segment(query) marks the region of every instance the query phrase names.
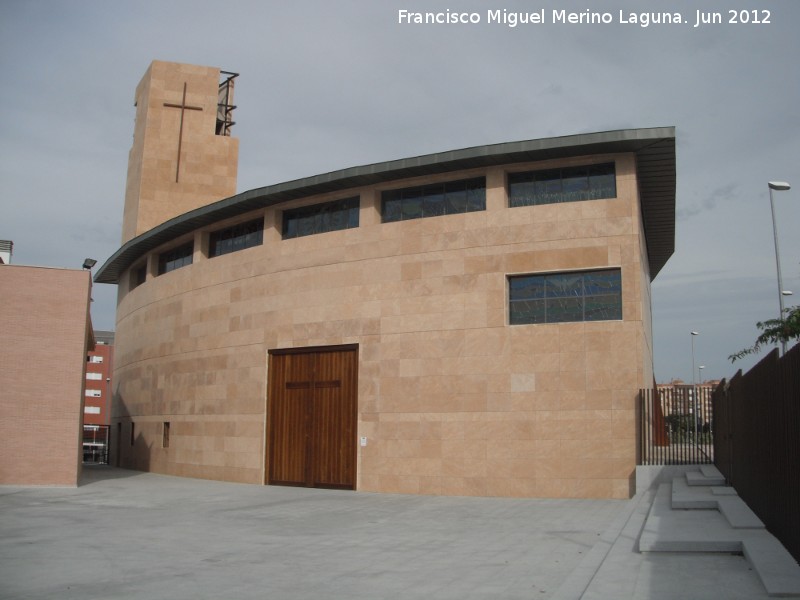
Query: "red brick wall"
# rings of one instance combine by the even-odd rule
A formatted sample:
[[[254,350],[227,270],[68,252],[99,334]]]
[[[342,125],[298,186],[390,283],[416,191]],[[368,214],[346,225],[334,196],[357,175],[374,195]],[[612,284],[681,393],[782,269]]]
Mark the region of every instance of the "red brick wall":
[[[0,484],[77,486],[82,460],[81,445],[87,339],[91,283],[89,271],[6,265],[0,267],[0,417]]]
[[[87,375],[84,414],[84,425],[108,425],[111,405],[109,397],[111,393],[110,381],[113,365],[113,345],[96,344],[95,350],[88,352],[89,357],[99,357],[102,362],[96,362],[88,361],[86,365]],[[89,379],[89,373],[98,373],[101,379]],[[99,397],[88,395],[92,389],[100,393]],[[92,408],[97,408],[100,412],[96,414]]]

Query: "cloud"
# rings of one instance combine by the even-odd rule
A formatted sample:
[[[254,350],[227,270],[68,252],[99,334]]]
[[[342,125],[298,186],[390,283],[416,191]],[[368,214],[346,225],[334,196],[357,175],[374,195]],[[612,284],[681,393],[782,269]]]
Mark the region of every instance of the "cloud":
[[[704,211],[713,211],[720,202],[730,202],[739,198],[737,193],[738,185],[735,183],[730,183],[715,189],[708,195],[698,202],[693,204],[688,207],[681,208],[676,210],[676,219],[679,221],[684,221],[699,214]]]
[[[15,240],[15,261],[56,266],[79,266],[87,255],[102,261],[117,250],[133,127],[135,88],[153,58],[211,65],[238,72],[234,135],[240,138],[239,191],[350,166],[484,144],[614,129],[674,125],[677,129],[678,174],[676,252],[653,284],[656,373],[690,380],[685,329],[705,328],[699,344],[709,375],[728,375],[727,355],[752,341],[755,321],[770,317],[776,305],[775,260],[766,181],[782,178],[800,187],[800,111],[800,74],[793,63],[800,50],[795,24],[800,21],[800,2],[775,0],[769,4],[775,20],[768,26],[717,26],[701,30],[686,26],[434,26],[400,26],[396,22],[397,3],[363,1],[279,3],[231,0],[221,17],[216,4],[206,0],[42,2],[6,1],[0,28],[0,60],[6,84],[0,90],[4,116],[0,121],[0,206],[3,211],[0,238]],[[797,188],[775,197],[786,286],[800,294],[800,236],[792,235],[800,216]],[[95,286],[92,310],[96,326],[113,329],[115,287]],[[635,0],[594,0],[588,8],[600,11],[643,11],[660,4]],[[499,0],[496,9],[532,10],[524,0]],[[667,9],[693,14],[695,1],[674,0]],[[547,1],[542,7],[585,11],[588,6]],[[487,10],[483,0],[464,0],[463,10]]]

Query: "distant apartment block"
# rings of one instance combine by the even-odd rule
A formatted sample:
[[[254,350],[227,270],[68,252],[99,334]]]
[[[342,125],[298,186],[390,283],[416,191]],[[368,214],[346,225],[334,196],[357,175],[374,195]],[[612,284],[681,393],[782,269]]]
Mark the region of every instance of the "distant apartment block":
[[[84,406],[84,417],[83,459],[85,463],[108,464],[108,443],[111,399],[114,344],[114,332],[95,330],[96,347],[88,352],[86,366],[86,384]]]

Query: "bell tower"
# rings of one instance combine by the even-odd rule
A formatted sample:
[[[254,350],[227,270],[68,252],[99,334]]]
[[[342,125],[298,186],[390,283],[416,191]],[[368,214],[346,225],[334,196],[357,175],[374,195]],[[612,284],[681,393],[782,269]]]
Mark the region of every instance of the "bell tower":
[[[122,236],[122,244],[176,216],[235,194],[238,162],[238,139],[231,137],[234,81],[238,74],[222,71],[218,68],[153,61],[137,87],[135,95],[136,117],[132,147],[129,156]]]

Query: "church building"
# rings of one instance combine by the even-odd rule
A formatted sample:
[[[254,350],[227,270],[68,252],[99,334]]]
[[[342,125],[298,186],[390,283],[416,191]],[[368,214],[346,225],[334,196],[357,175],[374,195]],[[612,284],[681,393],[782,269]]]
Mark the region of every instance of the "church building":
[[[673,252],[675,224],[675,132],[673,127],[633,129],[500,143],[347,168],[236,193],[238,140],[232,136],[236,74],[210,68],[155,61],[136,89],[136,121],[129,163],[121,246],[96,273],[95,282],[118,285],[110,464],[174,475],[250,483],[338,488],[373,492],[522,497],[628,498],[635,490],[638,390],[654,385],[650,285]]]

